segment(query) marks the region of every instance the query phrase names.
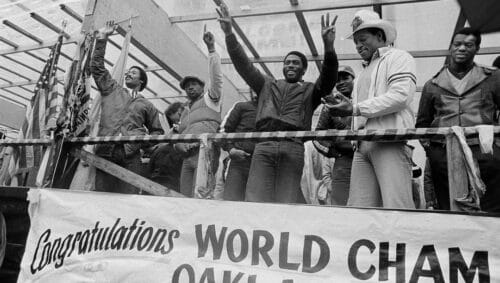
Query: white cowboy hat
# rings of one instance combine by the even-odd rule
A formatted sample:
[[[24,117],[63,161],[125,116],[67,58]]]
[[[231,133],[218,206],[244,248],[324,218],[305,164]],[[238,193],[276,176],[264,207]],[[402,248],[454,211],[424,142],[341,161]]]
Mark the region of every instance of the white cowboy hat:
[[[395,41],[397,34],[396,30],[392,24],[388,21],[379,18],[379,14],[373,11],[367,10],[359,10],[355,15],[351,25],[354,31],[345,38],[352,38],[355,33],[360,30],[370,28],[378,28],[384,31],[386,39],[386,44],[391,44]]]

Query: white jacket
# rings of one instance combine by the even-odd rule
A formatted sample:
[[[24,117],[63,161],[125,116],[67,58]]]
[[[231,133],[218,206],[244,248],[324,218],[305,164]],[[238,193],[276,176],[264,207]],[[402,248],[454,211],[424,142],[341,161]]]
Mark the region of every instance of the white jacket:
[[[415,115],[410,105],[413,99],[416,89],[416,74],[415,60],[408,52],[390,47],[383,47],[379,49],[379,57],[374,59],[370,64],[376,64],[372,70],[368,99],[358,103],[357,84],[358,80],[355,81],[353,92],[353,104],[359,108],[360,117],[354,117],[353,128],[358,129],[363,123],[362,119],[366,119],[365,129],[385,129],[414,128],[415,122]]]

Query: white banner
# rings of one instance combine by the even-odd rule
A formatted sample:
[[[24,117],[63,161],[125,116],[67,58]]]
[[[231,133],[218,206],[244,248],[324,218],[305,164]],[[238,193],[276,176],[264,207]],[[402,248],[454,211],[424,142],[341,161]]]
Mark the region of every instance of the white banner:
[[[241,282],[330,282],[451,282],[500,282],[500,218],[439,213],[311,206],[249,203],[86,192],[36,189],[29,192],[31,226],[18,282],[220,282],[224,283]]]

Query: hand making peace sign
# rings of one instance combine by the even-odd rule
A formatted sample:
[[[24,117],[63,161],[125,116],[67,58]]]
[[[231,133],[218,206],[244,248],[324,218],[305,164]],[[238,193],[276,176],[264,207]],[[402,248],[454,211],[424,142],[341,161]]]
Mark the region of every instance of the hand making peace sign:
[[[336,34],[336,29],[335,24],[337,20],[338,16],[336,14],[335,16],[331,23],[330,22],[330,14],[328,13],[325,15],[322,15],[321,18],[322,38],[325,45],[326,46],[332,46],[334,42]]]
[[[232,19],[230,15],[229,10],[226,4],[221,0],[214,0],[214,1],[219,8],[217,9],[216,10],[219,16],[218,20],[221,26],[221,28],[226,35],[228,35],[232,33]]]

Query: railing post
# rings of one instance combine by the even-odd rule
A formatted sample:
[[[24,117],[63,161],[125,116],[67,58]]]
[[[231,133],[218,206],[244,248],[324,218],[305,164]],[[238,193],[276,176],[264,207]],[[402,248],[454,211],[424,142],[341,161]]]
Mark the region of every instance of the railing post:
[[[447,165],[448,169],[449,197],[450,195],[450,210],[455,211],[460,211],[460,208],[454,200],[457,198],[465,196],[468,194],[468,180],[463,153],[460,146],[458,138],[454,134],[446,135]]]
[[[199,154],[196,175],[194,194],[194,198],[210,199],[214,199],[215,177],[215,173],[213,169],[212,162],[219,162],[213,160],[214,154],[213,141],[207,139],[207,135],[202,133],[200,141]]]

